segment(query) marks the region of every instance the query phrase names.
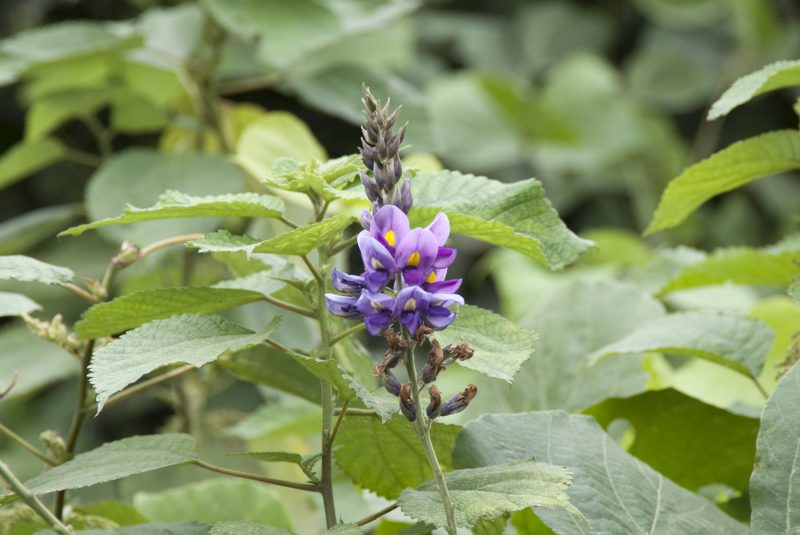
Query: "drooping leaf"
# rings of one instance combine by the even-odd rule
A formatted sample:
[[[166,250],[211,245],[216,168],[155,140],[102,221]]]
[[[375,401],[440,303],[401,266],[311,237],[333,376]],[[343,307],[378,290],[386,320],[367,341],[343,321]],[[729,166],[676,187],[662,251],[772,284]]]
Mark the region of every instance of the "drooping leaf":
[[[573,474],[572,483],[568,490],[569,500],[586,518],[588,525],[582,524],[564,509],[534,509],[538,516],[557,533],[663,533],[746,534],[748,528],[727,516],[708,500],[681,487],[624,451],[588,416],[572,415],[559,411],[543,411],[520,414],[485,415],[465,426],[457,441],[453,456],[456,466],[469,468],[509,463],[534,458],[541,462],[563,466]]]
[[[293,535],[293,533],[284,529],[276,527],[260,525],[245,521],[228,521],[218,523],[213,525],[209,535]]]
[[[19,255],[10,255],[8,256],[0,256],[0,280],[6,280],[10,279],[25,282],[38,282],[53,285],[63,285],[72,281],[75,275],[70,269],[42,262],[30,257]]]
[[[331,243],[341,232],[356,220],[353,216],[339,214],[320,222],[301,227],[269,239],[261,241],[248,236],[235,236],[224,230],[205,235],[202,239],[191,242],[191,245],[197,248],[202,252],[228,252],[243,251],[249,254],[256,253],[270,253],[294,255],[302,256],[309,253],[322,245]]]
[[[25,326],[8,326],[0,330],[0,388],[4,388],[16,373],[17,378],[16,385],[3,397],[4,401],[17,397],[26,395],[52,383],[77,374],[80,368],[79,363],[65,350],[52,343],[34,335]]]
[[[77,204],[50,206],[34,210],[0,223],[0,255],[18,254],[26,251],[63,229],[82,212],[82,207]]]
[[[280,324],[280,317],[275,317],[261,332],[254,332],[229,322],[219,316],[190,314],[184,314],[165,319],[152,321],[127,333],[94,353],[90,366],[89,379],[97,393],[98,413],[108,398],[146,374],[159,368],[174,363],[187,363],[199,367],[227,353],[234,352],[262,343]]]
[[[747,102],[758,95],[775,90],[795,86],[800,86],[800,60],[789,60],[787,61],[779,61],[768,65],[754,72],[740,78],[714,102],[708,113],[708,120],[713,120],[726,115],[735,108]]]
[[[20,294],[8,292],[0,292],[0,317],[19,316],[33,312],[41,309],[40,305],[26,296]]]
[[[63,124],[73,119],[85,119],[91,117],[102,108],[107,105],[111,97],[111,93],[107,88],[92,90],[79,90],[59,93],[35,100],[29,109],[26,118],[25,141],[32,142],[44,139]]]
[[[30,141],[23,141],[7,150],[0,158],[0,188],[4,188],[28,176],[61,160],[65,155],[67,151],[66,147],[56,139],[44,138]]]
[[[737,415],[701,402],[671,389],[647,392],[627,399],[609,399],[585,411],[592,416],[606,429],[615,420],[623,419],[633,426],[633,444],[626,451],[681,486],[696,491],[707,484],[722,483],[746,495],[755,454],[755,444],[759,423],[757,419]]]
[[[752,515],[751,520],[752,532],[768,535],[790,533],[794,533],[800,525],[800,506],[796,497],[800,491],[800,478],[796,477],[797,467],[800,460],[800,414],[796,409],[800,393],[800,366],[795,365],[786,373],[767,402],[762,413],[761,424],[757,440],[755,465],[750,482]]]
[[[337,435],[337,448],[334,454],[337,465],[357,484],[389,499],[396,498],[406,487],[415,487],[433,476],[423,446],[414,431],[411,423],[399,414],[383,424],[378,418],[353,416],[345,418]],[[452,470],[451,451],[461,427],[435,422],[431,429],[432,442],[443,470]]]
[[[566,492],[570,482],[570,474],[565,468],[532,461],[525,461],[517,463],[492,465],[478,468],[456,470],[445,475],[455,514],[456,525],[468,528],[484,520],[490,520],[503,514],[531,507],[562,510],[576,517],[576,522],[581,523],[580,515],[570,503]],[[430,480],[416,488],[403,490],[398,499],[402,511],[413,518],[440,527],[446,526],[447,522],[435,480]]]
[[[774,332],[767,325],[754,319],[711,311],[693,311],[671,314],[644,324],[623,338],[594,352],[590,358],[593,363],[614,355],[629,353],[656,352],[679,354],[711,361],[730,368],[750,377],[758,377],[763,367],[764,359],[769,352],[774,339]]]
[[[213,217],[256,217],[273,218],[280,217],[283,212],[283,201],[277,197],[252,193],[227,194],[212,196],[197,197],[174,191],[168,191],[161,195],[155,205],[149,208],[137,208],[129,205],[122,216],[100,220],[68,229],[58,235],[79,235],[88,230],[105,226],[129,224],[144,221],[178,218]]]
[[[546,198],[541,183],[533,179],[508,184],[481,177],[466,175],[453,171],[418,173],[412,183],[414,208],[410,214],[414,223],[427,223],[441,210],[448,215],[453,233],[460,234],[515,250],[531,257],[552,269],[557,270],[574,261],[579,255],[590,247],[591,243],[578,237],[569,230]]]
[[[44,473],[25,482],[25,486],[34,494],[45,494],[62,490],[81,488],[171,466],[188,463],[196,460],[195,440],[192,436],[184,434],[164,434],[158,435],[137,436],[107,443],[93,450],[78,455],[70,461],[52,468]]]
[[[480,372],[487,376],[505,380],[510,384],[519,369],[531,356],[534,351],[537,337],[535,333],[521,329],[501,316],[479,307],[467,305],[460,308],[457,318],[446,330],[437,332],[434,336],[444,346],[465,341],[476,351],[473,357],[460,363],[466,367]]]
[[[116,334],[152,321],[186,313],[199,314],[212,313],[261,300],[264,296],[259,292],[238,289],[203,287],[181,287],[179,288],[161,288],[141,291],[119,297],[111,301],[94,305],[85,312],[75,326],[76,332],[85,339],[89,339]]]
[[[800,132],[793,130],[778,130],[754,137],[735,143],[704,160],[689,167],[669,183],[663,194],[652,220],[644,234],[650,234],[679,225],[702,204],[716,195],[735,189],[755,180],[782,172],[800,168]]]
[[[133,501],[134,507],[150,521],[168,522],[193,520],[209,524],[226,521],[240,520],[269,525],[279,528],[289,528],[290,524],[285,510],[280,501],[278,493],[271,487],[251,481],[219,478],[212,478],[153,493],[140,492],[135,495]]]

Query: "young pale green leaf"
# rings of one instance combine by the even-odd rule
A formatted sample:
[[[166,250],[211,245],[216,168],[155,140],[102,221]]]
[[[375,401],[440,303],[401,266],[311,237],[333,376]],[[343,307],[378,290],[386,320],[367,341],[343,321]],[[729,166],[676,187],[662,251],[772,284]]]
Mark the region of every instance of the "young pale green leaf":
[[[168,191],[161,195],[154,206],[147,208],[128,206],[122,216],[95,221],[65,230],[58,235],[78,235],[88,230],[113,225],[130,224],[145,221],[179,218],[210,217],[252,217],[277,218],[283,214],[283,201],[278,197],[253,193],[228,194],[198,197],[175,191]]]
[[[693,311],[671,314],[647,323],[625,337],[594,352],[590,357],[590,362],[595,363],[610,356],[629,353],[656,352],[679,354],[711,361],[729,368],[749,377],[756,378],[761,372],[765,358],[772,346],[774,334],[771,328],[758,320],[712,311]]]
[[[582,534],[661,533],[666,534],[701,533],[710,535],[747,534],[747,528],[721,512],[712,502],[679,486],[620,448],[589,416],[571,415],[561,411],[543,411],[530,413],[485,415],[466,425],[458,438],[454,452],[454,461],[457,467],[473,468],[535,459],[542,462],[566,467],[573,474],[571,486],[568,490],[569,500],[588,521],[588,526],[564,509],[534,509],[538,516],[556,533]]]
[[[3,398],[4,402],[28,394],[55,382],[77,374],[80,368],[79,363],[65,350],[52,343],[33,335],[25,326],[8,326],[0,331],[0,388],[4,387],[16,374],[17,378],[15,386]]]
[[[0,317],[19,316],[33,312],[41,309],[40,305],[26,296],[20,294],[8,292],[0,292]]]
[[[444,346],[465,341],[476,351],[471,359],[459,362],[464,366],[491,377],[498,378],[511,383],[518,370],[531,356],[534,350],[537,337],[535,333],[520,328],[499,315],[479,307],[467,305],[460,308],[457,318],[446,330],[435,333],[435,337]]]
[[[456,525],[463,527],[471,527],[482,521],[493,519],[505,513],[532,507],[563,510],[576,517],[576,522],[581,523],[580,515],[570,502],[566,491],[570,484],[570,474],[566,468],[531,461],[525,461],[517,463],[487,466],[478,468],[457,470],[444,475],[454,507]],[[398,498],[401,510],[410,517],[440,527],[446,526],[447,522],[435,480],[430,480],[414,489],[405,489]]]
[[[142,291],[119,297],[109,302],[100,303],[89,308],[75,326],[76,332],[85,339],[89,339],[116,334],[152,321],[186,313],[203,314],[216,312],[261,300],[264,296],[259,292],[241,289],[202,287],[181,287],[179,288],[161,288]]]
[[[101,529],[82,530],[76,533],[82,535],[209,535],[209,528],[207,525],[194,522],[180,522],[176,523],[153,523],[125,526],[111,530]],[[38,532],[34,535],[57,535],[55,531],[49,530]],[[275,535],[283,535],[279,533]]]
[[[615,421],[624,420],[632,426],[633,444],[627,449],[629,453],[681,486],[696,491],[709,484],[722,483],[747,495],[759,424],[758,419],[741,416],[704,403],[672,389],[664,389],[622,399],[616,398],[609,399],[583,412],[592,416],[606,429]]]
[[[713,120],[726,115],[735,108],[747,102],[758,95],[771,91],[788,87],[800,86],[800,60],[788,60],[775,62],[738,79],[721,97],[714,102],[708,113],[708,120]]]
[[[448,215],[453,233],[460,234],[515,250],[531,257],[554,270],[560,269],[573,261],[591,246],[591,242],[574,235],[559,218],[557,213],[545,196],[542,184],[534,179],[510,183],[504,183],[486,178],[463,174],[453,171],[425,172],[417,174],[412,183],[414,208],[410,214],[414,223],[428,222],[441,210]]]
[[[273,166],[273,174],[260,179],[266,186],[281,189],[306,193],[314,192],[327,201],[342,199],[367,201],[363,186],[357,179],[357,171],[363,168],[359,155],[349,155],[322,162],[315,160],[311,160],[302,164],[294,160],[286,158],[277,160]]]
[[[51,237],[64,228],[81,214],[83,210],[79,204],[51,206],[30,211],[26,213],[0,223],[0,255],[6,255],[17,254],[29,250],[34,246]]]
[[[10,279],[25,282],[38,282],[53,285],[63,285],[72,281],[75,275],[70,269],[42,262],[33,258],[21,255],[10,255],[8,256],[0,256],[0,280],[6,280]]]
[[[244,521],[228,521],[215,524],[211,527],[209,535],[294,535],[293,533],[284,529],[271,526],[266,526]]]
[[[99,413],[107,399],[144,375],[161,367],[176,363],[186,363],[199,367],[212,361],[224,354],[236,352],[261,343],[280,325],[280,317],[275,317],[266,328],[256,333],[227,321],[219,316],[192,314],[184,314],[165,319],[152,321],[127,333],[94,353],[90,364],[89,378],[96,392]]]
[[[66,147],[56,139],[44,138],[31,141],[23,141],[8,149],[0,158],[0,189],[10,185],[63,159],[67,151]]]
[[[755,180],[779,173],[800,168],[800,132],[793,130],[778,130],[735,143],[704,160],[691,166],[670,182],[662,196],[652,221],[644,233],[650,234],[679,225],[701,205],[716,195],[735,189]]]
[[[84,119],[92,116],[99,110],[109,103],[111,96],[111,91],[105,88],[100,89],[84,89],[59,93],[35,100],[30,107],[26,119],[25,140],[29,142],[41,140],[63,124],[73,119]]]
[[[205,235],[202,239],[191,242],[191,245],[197,248],[202,252],[229,252],[242,251],[248,254],[257,253],[270,253],[302,256],[325,244],[331,243],[340,235],[342,231],[353,223],[356,218],[348,215],[339,214],[322,221],[301,227],[269,239],[261,241],[248,236],[235,236],[224,230]]]
[[[432,476],[425,452],[409,421],[398,415],[383,424],[378,418],[364,417],[345,418],[337,435],[337,448],[334,454],[338,466],[357,484],[389,499],[396,498],[405,488],[418,486]],[[452,470],[451,451],[461,427],[454,425],[442,424],[435,422],[431,429],[431,437],[439,460],[444,470]]]
[[[171,466],[193,462],[197,457],[195,449],[195,440],[192,436],[184,434],[164,434],[160,435],[136,436],[104,444],[98,448],[78,455],[73,459],[55,467],[25,482],[25,486],[34,494],[45,494],[62,490],[81,488]]]
[[[800,478],[795,477],[800,459],[800,413],[797,409],[800,398],[800,366],[794,365],[782,379],[764,407],[761,418],[761,426],[757,439],[755,465],[750,481],[752,515],[751,520],[752,532],[766,535],[792,533],[796,533],[800,522],[800,505],[797,499],[800,494]]]
[[[133,504],[136,509],[151,522],[196,521],[211,524],[218,522],[240,520],[284,528],[290,528],[289,519],[277,493],[274,488],[256,482],[238,479],[212,478],[201,481],[194,482],[157,492],[139,492],[134,496]]]

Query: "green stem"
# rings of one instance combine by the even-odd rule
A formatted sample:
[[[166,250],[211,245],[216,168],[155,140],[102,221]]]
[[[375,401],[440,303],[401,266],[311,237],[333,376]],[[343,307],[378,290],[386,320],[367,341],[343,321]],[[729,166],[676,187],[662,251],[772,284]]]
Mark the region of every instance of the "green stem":
[[[284,309],[307,317],[316,318],[317,315],[315,311],[310,309],[292,304],[278,299],[268,295],[264,295],[263,299],[268,302],[276,306]]]
[[[343,331],[332,337],[330,341],[330,345],[334,345],[345,338],[353,334],[360,332],[365,329],[365,325],[362,321],[354,326]]]
[[[24,449],[47,464],[51,466],[58,464],[57,462],[38,450],[38,449],[8,427],[0,423],[0,431]]]
[[[457,529],[455,521],[454,510],[445,479],[430,437],[430,426],[431,422],[427,421],[425,409],[421,403],[419,394],[420,388],[414,361],[415,344],[408,335],[404,335],[408,348],[406,358],[406,364],[409,378],[412,383],[412,396],[417,412],[417,416],[413,423],[414,428],[424,448],[431,469],[435,478],[445,513],[447,524],[446,528],[449,535],[457,535]]]
[[[393,503],[385,508],[362,519],[355,522],[355,524],[359,526],[363,526],[368,524],[393,511],[399,507],[399,503]]]
[[[314,492],[319,491],[318,485],[310,483],[300,483],[289,481],[276,479],[245,472],[229,469],[208,463],[201,460],[197,460],[192,463],[204,469],[225,475],[261,482],[292,489]]]
[[[357,236],[353,236],[342,241],[334,246],[331,250],[331,256],[334,256],[340,252],[344,250],[348,249],[353,246],[357,243]]]
[[[39,515],[46,523],[52,527],[54,531],[62,535],[72,535],[73,531],[66,526],[46,507],[39,501],[37,497],[26,488],[16,477],[7,465],[0,461],[0,475],[4,479],[17,495],[21,499]]]

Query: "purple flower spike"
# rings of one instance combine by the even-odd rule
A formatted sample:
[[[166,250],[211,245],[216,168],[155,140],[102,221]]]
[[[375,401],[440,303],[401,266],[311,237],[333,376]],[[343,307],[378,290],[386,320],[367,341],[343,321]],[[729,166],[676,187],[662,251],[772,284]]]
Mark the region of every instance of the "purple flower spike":
[[[360,314],[357,304],[358,298],[346,296],[341,296],[334,294],[326,294],[326,301],[328,309],[334,315],[342,317],[348,317],[359,316]]]
[[[357,311],[364,316],[364,321],[368,332],[373,335],[380,335],[389,325],[393,319],[393,312],[395,299],[389,295],[367,291],[363,291],[357,302]]]
[[[352,275],[342,272],[335,268],[332,270],[332,284],[335,289],[343,293],[353,294],[360,293],[366,285],[365,277]]]
[[[398,268],[402,268],[404,281],[410,285],[419,285],[423,283],[431,272],[438,253],[437,240],[433,233],[427,229],[415,228],[398,244],[395,254],[395,261]]]

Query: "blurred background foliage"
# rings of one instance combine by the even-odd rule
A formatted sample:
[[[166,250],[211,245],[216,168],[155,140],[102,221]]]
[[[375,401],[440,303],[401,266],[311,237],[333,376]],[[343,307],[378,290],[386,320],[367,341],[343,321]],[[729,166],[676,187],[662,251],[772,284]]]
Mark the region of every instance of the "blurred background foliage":
[[[798,94],[790,89],[766,95],[710,123],[705,118],[709,106],[737,77],[778,59],[800,58],[800,7],[795,0],[200,0],[200,1],[0,0],[0,254],[27,254],[97,278],[124,238],[143,245],[162,237],[226,226],[259,236],[273,231],[262,222],[246,229],[242,221],[196,220],[113,227],[73,239],[52,237],[80,219],[117,216],[127,203],[145,207],[169,188],[198,196],[258,188],[251,175],[267,172],[280,157],[317,159],[354,153],[360,133],[361,84],[403,106],[402,118],[409,121],[407,163],[422,168],[441,166],[512,182],[534,175],[569,227],[600,246],[557,275],[512,252],[490,250],[485,244],[463,240],[457,269],[466,278],[467,301],[498,309],[543,337],[534,364],[525,365],[516,382],[543,380],[553,392],[537,396],[484,379],[474,412],[562,408],[581,411],[616,395],[619,398],[670,385],[692,397],[751,417],[763,401],[749,382],[718,366],[647,357],[581,369],[589,352],[618,339],[645,320],[672,311],[699,307],[742,311],[763,320],[779,333],[762,379],[774,388],[774,364],[782,359],[800,320],[799,308],[770,288],[725,285],[685,290],[702,284],[675,282],[682,269],[727,246],[765,247],[796,231],[800,182],[791,173],[755,182],[706,204],[680,228],[641,239],[667,182],[682,169],[732,142],[774,129],[797,126],[792,106]],[[249,449],[312,451],[319,408],[266,387],[258,389],[240,383],[222,369],[205,369],[178,384],[111,408],[91,423],[84,445],[159,429],[188,429],[201,438],[211,460],[246,440]],[[0,420],[35,442],[42,427],[62,430],[72,408],[73,384],[61,380],[75,374],[78,366],[61,349],[30,336],[19,322],[8,322],[0,333],[0,380],[20,369],[20,383],[0,409]],[[228,264],[178,251],[158,254],[122,274],[116,294],[157,286],[208,284],[229,274]],[[201,478],[188,467],[108,484],[81,495],[86,501],[111,497],[130,499],[138,491],[159,491],[175,482]],[[43,318],[62,311],[69,323],[78,318],[82,305],[60,289],[27,285],[23,290],[45,306]],[[150,520],[198,518],[205,506],[195,500],[195,511],[171,507],[140,492],[135,507]],[[243,483],[224,483],[238,488],[182,488],[158,499],[187,503],[174,495],[220,493],[236,505],[238,492],[274,505],[278,491],[260,489],[255,497]],[[288,512],[276,519],[253,519],[302,531],[307,504],[298,499],[283,501]],[[38,472],[38,465],[0,438],[0,453],[23,477]],[[248,305],[229,314],[251,328],[273,314],[264,304]],[[296,347],[309,346],[314,335],[302,320],[290,322],[281,335]],[[342,485],[342,516],[364,509],[364,498]],[[728,509],[739,518],[747,518],[746,488]],[[781,245],[764,253],[783,259]],[[614,385],[595,388],[611,373]],[[293,474],[294,466],[269,470]],[[447,374],[461,385],[464,375]]]

